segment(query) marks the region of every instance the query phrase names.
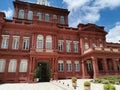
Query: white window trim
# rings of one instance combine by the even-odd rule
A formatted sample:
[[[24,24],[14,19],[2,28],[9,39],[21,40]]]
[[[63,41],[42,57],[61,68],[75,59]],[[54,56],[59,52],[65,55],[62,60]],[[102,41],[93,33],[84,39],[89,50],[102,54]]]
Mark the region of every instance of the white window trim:
[[[67,61],[66,64],[67,68],[67,72],[72,72],[72,62],[71,61]]]
[[[9,63],[8,72],[12,72],[10,73],[15,72],[16,72],[17,64],[17,60],[15,59],[11,59]],[[15,64],[16,65],[13,64],[14,62]]]
[[[64,70],[64,61],[60,60],[58,62],[59,65],[58,64],[58,70],[59,72],[63,72]],[[60,68],[59,66],[60,65]]]
[[[4,59],[0,59],[0,73],[1,73],[5,72],[6,60]]]
[[[23,59],[20,61],[20,65],[19,72],[27,72],[28,66],[28,60],[24,59]],[[26,66],[25,67],[25,65],[26,65]]]
[[[6,49],[8,48],[9,44],[9,35],[2,35],[2,39],[1,48]],[[6,36],[8,38],[8,42],[6,42],[6,46],[3,45],[3,42],[5,41],[3,41]]]
[[[23,37],[23,41],[22,48],[24,50],[29,50],[30,38],[31,37]],[[25,46],[25,48],[24,48],[24,41],[25,39],[28,40],[28,46]],[[28,47],[27,49],[26,47],[27,47]]]

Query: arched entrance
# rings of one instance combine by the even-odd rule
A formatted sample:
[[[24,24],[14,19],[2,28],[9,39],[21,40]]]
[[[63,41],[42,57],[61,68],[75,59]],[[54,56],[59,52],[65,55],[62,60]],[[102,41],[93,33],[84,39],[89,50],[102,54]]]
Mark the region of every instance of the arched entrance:
[[[38,64],[37,68],[39,68],[38,74],[39,82],[48,82],[50,79],[50,66],[48,62],[38,62],[37,66]]]
[[[86,66],[87,72],[91,79],[92,77],[93,79],[93,73],[94,75],[93,71],[93,67],[92,62],[91,60],[87,60],[86,62]]]

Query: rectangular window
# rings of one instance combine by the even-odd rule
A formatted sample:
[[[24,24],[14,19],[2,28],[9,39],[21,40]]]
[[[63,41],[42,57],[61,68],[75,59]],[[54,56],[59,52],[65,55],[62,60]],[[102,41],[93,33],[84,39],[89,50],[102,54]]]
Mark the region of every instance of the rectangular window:
[[[59,52],[63,52],[63,40],[59,40],[58,43],[58,48]]]
[[[23,37],[23,48],[24,50],[28,50],[29,48],[29,37]]]
[[[41,20],[42,20],[42,13],[38,12],[37,13],[38,19]]]
[[[8,71],[9,72],[16,72],[17,60],[13,59],[11,60],[10,61]]]
[[[5,68],[6,60],[2,59],[0,59],[0,72],[4,72],[5,70]]]
[[[64,70],[64,65],[63,61],[58,61],[58,70],[59,72],[63,72]]]
[[[67,65],[66,63],[67,68],[67,72],[72,72],[72,65],[71,61],[67,61]]]
[[[60,24],[65,24],[65,20],[64,16],[60,16]]]
[[[28,62],[28,60],[21,60],[20,65],[20,70],[18,71],[23,72],[27,72]]]
[[[79,72],[80,70],[80,66],[79,61],[75,61],[74,66],[75,72]]]
[[[28,20],[32,20],[33,18],[33,12],[32,11],[28,11]]]
[[[78,52],[78,41],[74,41],[74,52]]]
[[[18,14],[18,18],[23,19],[24,19],[24,10],[22,9],[20,9]]]
[[[66,52],[71,52],[71,41],[67,40],[66,41]]]
[[[50,21],[50,15],[49,14],[45,14],[45,21]]]
[[[8,47],[9,39],[9,35],[2,35],[2,41],[1,48],[7,49]]]
[[[12,49],[18,49],[19,47],[19,36],[13,36]]]
[[[86,41],[85,46],[85,50],[89,49],[89,45]]]

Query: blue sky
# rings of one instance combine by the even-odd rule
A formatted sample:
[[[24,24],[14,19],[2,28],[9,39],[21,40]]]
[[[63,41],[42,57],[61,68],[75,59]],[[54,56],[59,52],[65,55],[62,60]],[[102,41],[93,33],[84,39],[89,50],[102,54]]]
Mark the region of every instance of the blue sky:
[[[89,23],[93,23],[98,25],[105,26],[105,31],[109,32],[108,33],[108,35],[106,37],[107,42],[109,42],[120,43],[119,41],[120,39],[120,0],[48,0],[48,1],[50,4],[50,6],[53,6],[68,9],[70,11],[69,18],[69,26],[71,27],[75,27],[80,23],[85,23],[83,24]],[[0,11],[5,12],[6,14],[6,18],[11,19],[13,15],[14,12],[13,5],[12,1],[15,1],[13,0],[2,0],[0,4]],[[20,0],[23,1],[34,2],[34,3],[38,1],[36,0]]]

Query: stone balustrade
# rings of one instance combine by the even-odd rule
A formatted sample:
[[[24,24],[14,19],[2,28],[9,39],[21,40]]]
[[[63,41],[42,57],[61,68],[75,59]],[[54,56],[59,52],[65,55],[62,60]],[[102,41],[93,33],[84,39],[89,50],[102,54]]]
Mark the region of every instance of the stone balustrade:
[[[90,48],[84,51],[84,54],[88,53],[92,51],[99,51],[112,52],[116,52],[120,53],[120,49],[112,48],[105,48],[101,47],[103,48],[99,47],[93,47],[95,48]]]

